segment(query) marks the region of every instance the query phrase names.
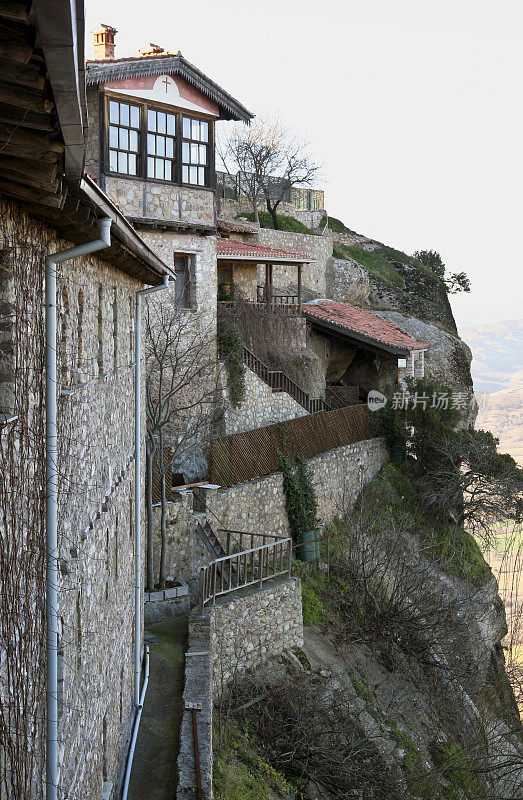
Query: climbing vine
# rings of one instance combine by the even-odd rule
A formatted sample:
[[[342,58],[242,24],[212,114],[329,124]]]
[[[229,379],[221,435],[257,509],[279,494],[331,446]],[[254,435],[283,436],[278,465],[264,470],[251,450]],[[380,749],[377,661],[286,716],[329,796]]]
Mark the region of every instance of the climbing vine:
[[[292,459],[279,452],[278,457],[280,470],[283,474],[283,488],[285,499],[285,504],[292,537],[296,543],[301,542],[303,533],[314,529],[317,525],[317,502],[311,476],[305,461],[300,455]]]
[[[218,320],[217,332],[219,356],[225,363],[227,371],[227,380],[230,399],[233,406],[238,407],[243,401],[245,394],[245,378],[244,363],[243,342],[240,331],[237,325],[227,320]]]

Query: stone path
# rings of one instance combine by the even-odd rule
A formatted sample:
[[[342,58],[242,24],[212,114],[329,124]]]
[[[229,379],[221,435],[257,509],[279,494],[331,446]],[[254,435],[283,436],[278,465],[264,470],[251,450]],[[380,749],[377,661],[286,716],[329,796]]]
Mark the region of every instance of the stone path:
[[[134,759],[128,796],[129,800],[170,800],[174,799],[177,779],[176,768],[182,712],[182,700],[185,646],[187,623],[178,619],[148,625],[145,631],[145,642],[150,647],[150,677],[141,720]]]

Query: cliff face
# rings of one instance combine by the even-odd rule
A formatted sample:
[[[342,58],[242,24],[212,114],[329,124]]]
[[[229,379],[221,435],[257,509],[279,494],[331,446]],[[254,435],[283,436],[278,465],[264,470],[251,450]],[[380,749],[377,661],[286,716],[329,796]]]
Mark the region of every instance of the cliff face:
[[[307,800],[520,800],[523,796],[523,730],[505,670],[501,640],[506,632],[505,616],[495,581],[471,539],[463,538],[466,556],[434,550],[432,540],[410,530],[406,517],[392,523],[387,508],[400,512],[406,499],[389,485],[386,472],[347,523],[338,523],[331,543],[329,570],[302,566],[304,620],[307,624],[303,649],[272,659],[242,681],[224,701],[236,723],[246,724],[259,755],[296,790],[262,795],[268,797]]]
[[[380,243],[360,235],[331,232],[335,253],[346,257],[333,259],[328,271],[326,283],[329,297],[345,302],[372,307],[381,316],[394,322],[414,337],[429,344],[426,356],[425,372],[426,376],[450,387],[453,391],[472,395],[473,385],[470,369],[472,354],[469,348],[459,337],[448,296],[443,283],[427,269],[420,266],[410,257]],[[474,401],[468,403],[468,423],[473,424],[477,411]]]

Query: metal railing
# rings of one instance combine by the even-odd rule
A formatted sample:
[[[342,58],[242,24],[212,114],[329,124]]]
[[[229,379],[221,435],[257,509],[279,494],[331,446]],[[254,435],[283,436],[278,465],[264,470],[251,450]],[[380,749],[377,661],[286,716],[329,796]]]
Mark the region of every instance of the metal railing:
[[[291,575],[292,559],[292,538],[285,538],[251,548],[216,559],[200,569],[199,580],[199,604],[201,614],[208,603],[215,604],[216,599],[243,588],[253,586],[262,587],[266,582],[282,576]]]
[[[259,377],[274,391],[278,392],[283,391],[287,393],[300,405],[309,413],[315,413],[322,411],[329,410],[329,407],[322,398],[313,398],[281,370],[275,370],[271,369],[258,358],[254,353],[244,346],[244,362],[247,367]]]

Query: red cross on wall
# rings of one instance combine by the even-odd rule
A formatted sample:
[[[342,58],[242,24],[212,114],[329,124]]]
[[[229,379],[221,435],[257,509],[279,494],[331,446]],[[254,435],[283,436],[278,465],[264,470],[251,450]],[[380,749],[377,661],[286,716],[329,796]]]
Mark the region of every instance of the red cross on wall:
[[[165,84],[166,88],[166,94],[168,91],[168,89],[171,84],[170,81],[171,80],[167,77],[161,82]]]

